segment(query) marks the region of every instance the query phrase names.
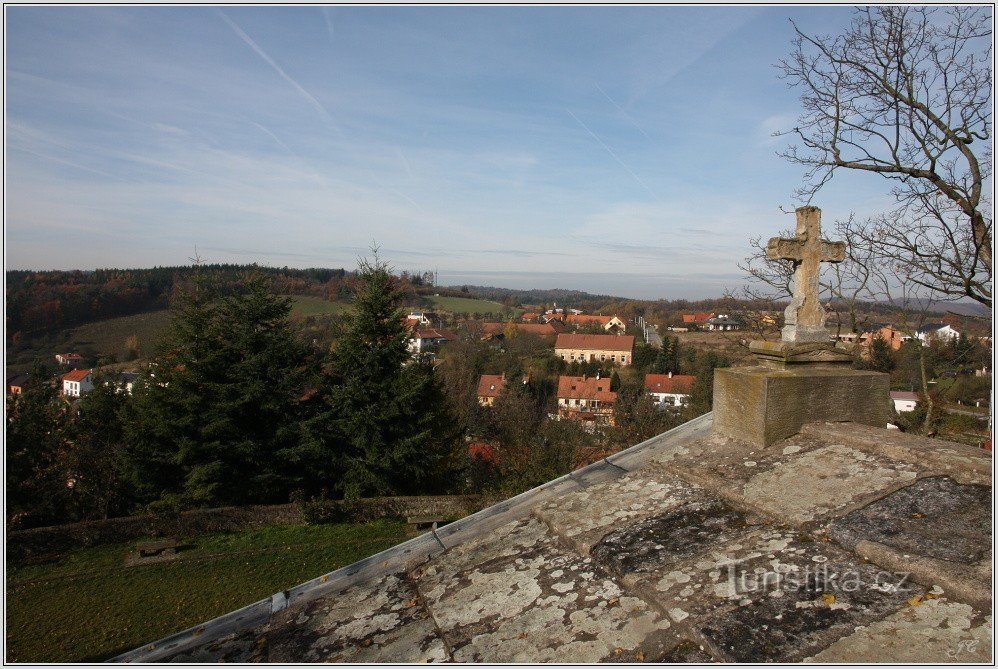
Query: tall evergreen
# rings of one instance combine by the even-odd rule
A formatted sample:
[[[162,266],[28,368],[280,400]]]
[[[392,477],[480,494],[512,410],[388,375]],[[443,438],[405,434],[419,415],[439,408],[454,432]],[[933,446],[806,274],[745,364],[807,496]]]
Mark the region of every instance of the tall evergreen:
[[[159,491],[160,497],[175,495],[186,505],[266,503],[286,500],[295,475],[285,453],[297,447],[302,416],[302,399],[309,388],[311,369],[308,352],[290,323],[291,299],[270,294],[267,278],[257,275],[249,278],[242,293],[214,301],[204,285],[197,282],[174,317],[169,339],[149,378],[137,390],[133,436],[133,481],[147,497]]]
[[[125,441],[124,418],[130,398],[118,384],[112,373],[98,370],[93,373],[93,389],[83,395],[75,407],[73,419],[69,429],[71,445],[66,454],[65,465],[73,484],[71,495],[74,516],[83,519],[99,519],[128,513],[132,502],[131,490],[123,475]]]
[[[6,484],[8,527],[36,526],[62,520],[68,496],[67,477],[62,465],[68,443],[66,438],[67,404],[59,396],[59,392],[46,376],[43,368],[37,362],[32,369],[21,393],[8,397],[6,417]]]
[[[407,348],[408,334],[402,309],[403,295],[397,280],[376,256],[373,262],[361,261],[359,273],[360,285],[350,314],[345,317],[345,326],[332,355],[333,376],[328,391],[329,410],[326,415],[334,427],[342,475],[338,491],[348,497],[439,492],[449,485],[451,459],[457,438],[456,424],[447,409],[441,388],[430,365],[411,361]]]

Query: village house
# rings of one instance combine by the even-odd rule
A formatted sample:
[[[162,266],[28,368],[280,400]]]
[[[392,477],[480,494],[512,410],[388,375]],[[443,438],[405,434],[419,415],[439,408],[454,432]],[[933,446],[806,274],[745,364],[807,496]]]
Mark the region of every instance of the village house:
[[[477,394],[478,401],[481,406],[493,406],[506,384],[505,373],[498,375],[482,375],[479,382]],[[529,375],[524,375],[521,382],[525,385],[528,384],[530,379]]]
[[[919,399],[918,395],[914,392],[902,391],[890,391],[890,395],[895,411],[899,413],[914,411],[918,403]]]
[[[93,389],[92,378],[92,370],[80,369],[66,373],[61,377],[62,383],[62,395],[69,397],[79,397],[83,394]]]
[[[452,332],[442,329],[428,328],[415,331],[410,336],[408,343],[408,349],[410,353],[416,354],[420,354],[434,348],[445,344],[450,341],[454,341],[458,339],[457,335]]]
[[[626,323],[617,316],[607,316],[592,314],[570,314],[565,317],[564,321],[567,325],[571,325],[576,327],[595,324],[599,326],[605,331],[612,334],[619,334],[626,331]]]
[[[614,425],[614,409],[617,393],[610,390],[611,378],[598,376],[593,377],[581,376],[559,376],[557,397],[558,405],[558,420],[566,419],[591,424]]]
[[[129,372],[120,372],[117,379],[117,384],[119,391],[123,391],[130,395],[132,394],[133,388],[135,383],[139,377],[139,373]]]
[[[693,314],[683,314],[682,317],[683,324],[688,325],[700,325],[705,323],[715,315],[712,313],[695,313]]]
[[[434,312],[412,311],[406,316],[407,320],[415,323],[421,326],[431,326],[437,323],[439,317]]]
[[[645,389],[655,402],[659,408],[674,408],[683,406],[687,403],[692,386],[695,381],[695,375],[675,375],[670,372],[666,374],[646,374],[645,379]]]
[[[498,375],[481,375],[478,386],[477,395],[478,401],[481,406],[493,406],[495,401],[501,393],[505,385],[505,374]]]
[[[57,363],[63,366],[70,366],[82,364],[84,357],[76,353],[62,353],[54,355]]]
[[[708,331],[729,331],[740,330],[743,326],[743,322],[739,317],[728,314],[719,314],[708,319],[703,325]]]
[[[524,334],[529,334],[541,337],[553,338],[561,333],[565,332],[567,328],[560,320],[553,320],[546,323],[487,322],[482,324],[482,339],[502,339],[511,333]]]
[[[927,345],[934,341],[949,342],[959,337],[960,333],[949,324],[941,323],[923,325],[919,328],[916,335],[923,345]]]
[[[912,338],[890,325],[879,323],[873,324],[869,330],[862,333],[847,333],[838,335],[838,340],[848,343],[855,343],[863,348],[862,354],[864,357],[868,356],[869,347],[874,340],[879,338],[889,344],[892,350],[899,350],[903,344]]]
[[[609,362],[615,365],[627,366],[633,362],[634,337],[629,335],[568,334],[559,334],[555,344],[555,354],[566,362]]]
[[[7,378],[6,383],[6,393],[12,395],[22,394],[24,385],[28,382],[28,376],[24,374],[17,374]]]

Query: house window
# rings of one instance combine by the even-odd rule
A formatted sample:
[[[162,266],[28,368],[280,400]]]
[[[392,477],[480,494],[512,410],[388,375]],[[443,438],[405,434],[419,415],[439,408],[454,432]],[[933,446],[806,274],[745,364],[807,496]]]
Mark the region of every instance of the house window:
[[[621,357],[621,361],[622,363],[626,363],[627,361],[627,357],[626,355],[622,355]]]
[[[586,400],[582,399],[581,401],[580,399],[580,407],[586,407]]]
[[[606,360],[606,356],[605,354],[601,354],[600,359],[601,361],[605,361]]]
[[[575,355],[573,352],[570,357],[573,362],[575,359]]]
[[[611,362],[616,362],[616,355],[614,354],[612,355],[611,356]]]

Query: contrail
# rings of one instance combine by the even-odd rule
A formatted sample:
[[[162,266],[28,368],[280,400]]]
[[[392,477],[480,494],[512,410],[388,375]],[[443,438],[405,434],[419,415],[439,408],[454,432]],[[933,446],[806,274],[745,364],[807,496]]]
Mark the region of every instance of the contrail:
[[[597,142],[629,173],[635,180],[657,200],[659,199],[656,193],[623,161],[585,124],[570,110],[566,109],[567,113],[569,113],[589,134]]]
[[[329,37],[331,43],[335,44],[334,39],[334,28],[328,7],[322,7],[321,11],[324,17]]]
[[[651,142],[654,141],[620,105],[616,102],[602,89],[598,83],[595,83],[596,87],[599,91],[623,116],[629,122],[644,136]]]
[[[241,39],[274,69],[281,77],[295,88],[339,133],[340,129],[323,105],[295,80],[284,71],[267,53],[230,19],[222,12],[218,11],[219,16],[226,22]]]
[[[130,181],[119,176],[111,174],[97,169],[92,168],[58,157],[45,154],[29,149],[17,146],[8,148],[16,151],[20,151],[34,156],[52,161],[116,180],[125,181]]]

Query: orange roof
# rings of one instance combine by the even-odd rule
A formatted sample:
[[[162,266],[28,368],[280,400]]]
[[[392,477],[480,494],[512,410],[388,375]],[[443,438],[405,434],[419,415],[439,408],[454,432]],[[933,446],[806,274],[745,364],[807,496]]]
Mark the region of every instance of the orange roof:
[[[447,330],[431,328],[417,331],[413,336],[420,339],[444,339],[449,341],[453,341],[458,339],[457,335]]]
[[[603,350],[627,352],[632,352],[634,347],[634,336],[628,336],[590,334],[559,334],[556,341],[555,349]]]
[[[534,320],[538,318],[539,314],[532,312],[524,312],[521,316],[522,321],[529,321]]]
[[[607,325],[614,317],[610,316],[583,314],[570,314],[565,317],[566,323],[579,324],[597,323],[603,326]]]
[[[682,318],[684,323],[698,323],[705,322],[713,317],[713,313],[697,313],[693,314],[683,314]]]
[[[63,381],[79,382],[86,378],[91,372],[91,370],[81,369],[71,371],[65,374],[61,377]]]
[[[645,389],[651,393],[689,394],[695,380],[695,376],[689,375],[672,375],[671,377],[667,374],[647,374],[645,378]]]
[[[498,397],[503,389],[505,383],[505,379],[504,375],[482,375],[479,382],[477,395],[480,397]]]
[[[502,323],[491,322],[482,324],[484,334],[489,335],[495,335],[502,334],[506,331],[507,327],[511,327],[522,333],[531,334],[541,336],[552,336],[564,331],[564,327],[560,322],[556,325],[552,323],[539,324],[535,323]]]
[[[611,381],[610,377],[559,376],[557,397],[561,398],[584,399],[591,399],[609,403],[615,402],[618,393],[610,390]]]

